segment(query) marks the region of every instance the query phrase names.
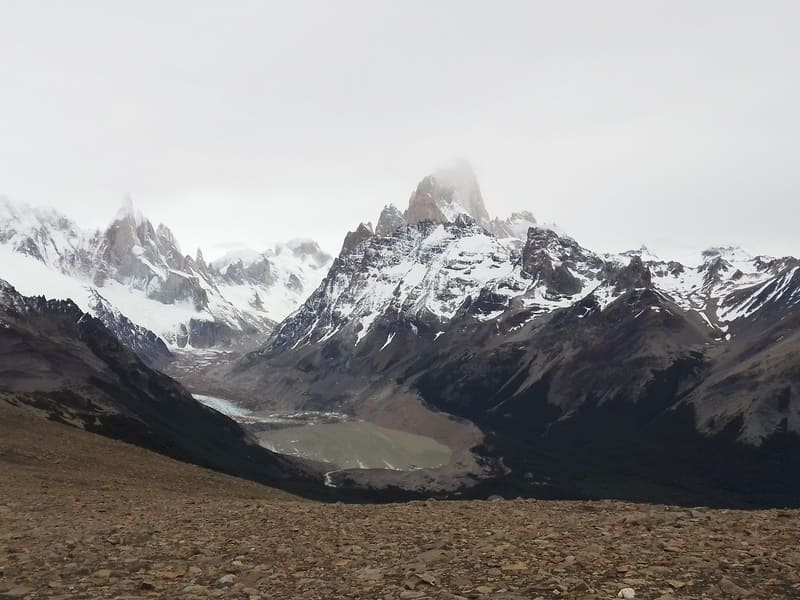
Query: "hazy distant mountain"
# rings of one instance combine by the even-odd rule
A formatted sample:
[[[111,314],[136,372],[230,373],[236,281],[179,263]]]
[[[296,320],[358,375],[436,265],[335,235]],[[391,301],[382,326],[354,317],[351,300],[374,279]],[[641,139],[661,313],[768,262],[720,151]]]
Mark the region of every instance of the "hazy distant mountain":
[[[242,344],[251,346],[264,339],[274,325],[293,311],[318,284],[332,260],[314,241],[300,240],[277,246],[266,252],[238,251],[208,265],[199,249],[194,257],[183,253],[173,233],[164,224],[156,227],[127,203],[105,231],[85,231],[56,211],[26,207],[1,200],[0,205],[0,276],[29,294],[37,293],[57,298],[71,298],[84,309],[98,316],[128,344],[146,357],[157,348],[144,348],[141,338],[162,337],[171,348],[203,348],[220,345]],[[124,324],[115,327],[111,320],[123,320]]]

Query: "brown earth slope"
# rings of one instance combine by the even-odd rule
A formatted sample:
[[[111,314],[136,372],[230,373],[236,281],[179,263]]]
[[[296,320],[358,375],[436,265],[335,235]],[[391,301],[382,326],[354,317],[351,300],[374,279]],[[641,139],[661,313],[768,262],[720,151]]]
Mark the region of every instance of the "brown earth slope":
[[[421,502],[385,506],[329,505],[298,501],[281,492],[165,458],[145,450],[45,420],[31,410],[0,404],[0,598],[221,598],[308,599],[615,598],[622,588],[634,588],[637,598],[800,598],[800,512],[688,510],[663,506],[600,502],[499,501],[495,502]]]

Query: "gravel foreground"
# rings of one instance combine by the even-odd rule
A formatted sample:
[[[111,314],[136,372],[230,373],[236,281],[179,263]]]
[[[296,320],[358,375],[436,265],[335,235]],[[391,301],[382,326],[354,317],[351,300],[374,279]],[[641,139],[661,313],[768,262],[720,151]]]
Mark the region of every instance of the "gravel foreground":
[[[143,450],[42,420],[17,409],[1,409],[0,420],[0,598],[78,598],[447,599],[470,598],[523,599],[636,597],[645,599],[724,598],[800,598],[800,512],[779,510],[747,512],[601,502],[498,501],[494,502],[419,502],[386,506],[324,505],[301,501],[274,490],[172,461]]]

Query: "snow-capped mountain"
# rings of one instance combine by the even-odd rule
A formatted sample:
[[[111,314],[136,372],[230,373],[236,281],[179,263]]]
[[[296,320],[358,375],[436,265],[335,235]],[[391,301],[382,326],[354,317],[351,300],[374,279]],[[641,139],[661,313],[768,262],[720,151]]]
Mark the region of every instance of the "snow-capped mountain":
[[[209,265],[199,249],[194,257],[183,253],[173,233],[164,224],[155,227],[128,202],[105,231],[86,231],[56,211],[17,205],[3,199],[0,203],[0,275],[26,294],[72,299],[83,309],[99,317],[127,343],[143,354],[164,355],[161,347],[144,348],[141,341],[161,337],[172,348],[197,348],[236,344],[253,345],[264,339],[275,324],[293,311],[320,282],[331,260],[313,241],[301,240],[281,245],[262,253],[245,250]]]
[[[489,224],[487,230],[499,239],[515,239],[524,242],[527,238],[528,231],[533,227],[537,227],[538,223],[533,214],[527,211],[516,212],[506,219],[494,218]]]
[[[390,205],[383,209],[376,228],[363,224],[349,233],[325,280],[303,305],[278,326],[262,349],[247,356],[221,377],[240,398],[255,397],[294,406],[358,411],[373,410],[377,399],[411,393],[432,407],[470,420],[495,437],[488,454],[511,465],[513,486],[529,486],[522,474],[534,468],[528,461],[540,453],[557,454],[560,468],[598,461],[598,474],[625,478],[616,468],[663,474],[684,491],[713,475],[739,493],[756,483],[724,469],[732,448],[745,448],[739,458],[764,474],[764,490],[782,489],[782,473],[771,468],[776,440],[786,435],[800,449],[800,260],[752,256],[737,248],[710,248],[696,266],[660,259],[645,247],[615,255],[600,255],[551,227],[539,227],[531,214],[512,216],[508,223],[529,223],[523,244],[513,242],[521,231],[488,216],[476,180],[461,173],[457,186],[434,175],[422,179],[404,212]],[[688,453],[701,453],[691,470],[681,472]],[[630,440],[621,463],[615,440]]]
[[[485,227],[489,225],[489,215],[485,207],[482,194],[475,174],[470,165],[462,160],[421,180],[416,189],[410,198],[408,208],[403,215],[407,224],[415,224],[423,221],[442,222],[453,222],[459,215],[466,214],[473,218],[480,226]]]
[[[279,321],[296,309],[319,284],[331,265],[332,257],[323,251],[314,240],[299,239],[275,245],[272,249],[261,252],[246,248],[231,251],[211,263],[209,270],[217,282],[218,288],[225,297],[232,299],[238,298],[238,303],[263,311],[274,321]]]
[[[702,253],[703,262],[693,267],[657,258],[646,246],[616,255],[600,255],[581,246],[575,240],[547,226],[539,227],[533,214],[521,211],[504,220],[489,218],[474,174],[468,174],[466,163],[424,178],[415,190],[404,213],[392,205],[384,207],[374,231],[367,223],[348,233],[341,252],[324,281],[301,308],[278,327],[263,352],[277,351],[340,337],[357,346],[380,320],[414,328],[420,335],[439,336],[453,319],[469,314],[481,322],[497,319],[510,310],[526,310],[530,321],[558,309],[569,307],[590,296],[605,307],[631,288],[653,288],[665,294],[680,307],[697,314],[716,333],[727,331],[727,322],[754,313],[766,299],[756,300],[774,282],[775,296],[788,289],[797,261],[791,258],[752,257],[740,248],[710,248]],[[522,247],[513,242],[526,228]]]

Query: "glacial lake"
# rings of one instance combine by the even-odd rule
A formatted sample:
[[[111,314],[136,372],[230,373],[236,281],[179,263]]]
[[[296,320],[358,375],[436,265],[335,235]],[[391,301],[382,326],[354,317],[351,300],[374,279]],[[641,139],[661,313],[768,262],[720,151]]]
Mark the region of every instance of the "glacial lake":
[[[197,400],[247,426],[257,437],[262,446],[274,452],[330,463],[341,469],[377,469],[412,470],[442,466],[450,461],[451,451],[448,447],[431,438],[379,426],[365,421],[353,420],[337,413],[317,412],[305,412],[286,414],[268,414],[250,411],[222,398],[195,394]]]

